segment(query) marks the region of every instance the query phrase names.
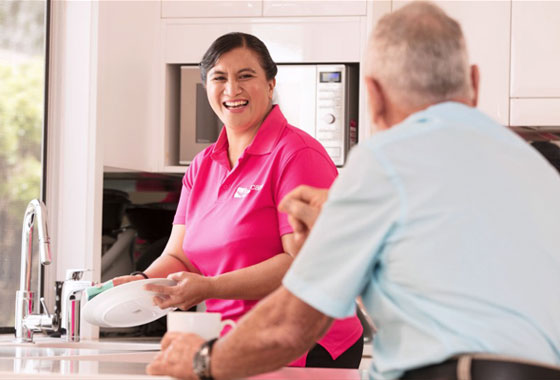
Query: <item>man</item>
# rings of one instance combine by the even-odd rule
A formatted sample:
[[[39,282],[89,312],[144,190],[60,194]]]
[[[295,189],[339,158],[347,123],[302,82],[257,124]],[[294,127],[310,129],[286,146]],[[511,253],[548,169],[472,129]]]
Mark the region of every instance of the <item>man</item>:
[[[279,209],[288,212],[299,241],[306,242],[283,281],[283,285],[245,317],[236,329],[212,346],[195,335],[167,334],[162,341],[162,352],[148,368],[148,372],[196,379],[191,363],[194,355],[197,375],[220,379],[241,377],[278,368],[306,351],[326,331],[333,319],[348,316],[355,311],[354,299],[359,295],[379,329],[374,339],[373,365],[369,374],[375,378],[469,378],[493,378],[500,374],[506,378],[560,378],[560,372],[551,366],[560,364],[560,255],[557,247],[560,224],[560,178],[551,166],[520,138],[476,110],[479,72],[475,66],[469,67],[464,38],[459,25],[433,4],[413,3],[381,19],[371,37],[366,58],[366,83],[371,114],[377,131],[373,137],[354,149],[346,167],[327,195],[326,190],[298,188],[283,200]],[[484,353],[500,355],[487,361],[467,353]]]

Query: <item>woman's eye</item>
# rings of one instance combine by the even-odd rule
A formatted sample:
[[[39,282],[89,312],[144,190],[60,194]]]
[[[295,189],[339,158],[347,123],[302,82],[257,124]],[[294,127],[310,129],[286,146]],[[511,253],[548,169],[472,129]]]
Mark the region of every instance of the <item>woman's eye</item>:
[[[251,74],[242,74],[240,77],[240,79],[248,79],[253,77],[253,75]]]
[[[225,77],[221,76],[216,76],[218,77],[214,77],[213,76],[212,81],[224,81],[226,80]]]

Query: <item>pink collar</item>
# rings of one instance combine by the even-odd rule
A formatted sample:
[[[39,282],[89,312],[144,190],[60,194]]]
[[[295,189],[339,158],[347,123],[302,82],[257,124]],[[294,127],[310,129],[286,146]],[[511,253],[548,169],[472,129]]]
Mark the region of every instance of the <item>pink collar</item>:
[[[259,155],[269,154],[275,146],[280,136],[287,124],[287,122],[278,105],[273,105],[271,110],[259,128],[253,141],[245,150],[248,154]],[[222,152],[226,151],[229,145],[227,137],[226,129],[222,128],[221,132],[213,148],[211,156],[214,160],[218,159]]]

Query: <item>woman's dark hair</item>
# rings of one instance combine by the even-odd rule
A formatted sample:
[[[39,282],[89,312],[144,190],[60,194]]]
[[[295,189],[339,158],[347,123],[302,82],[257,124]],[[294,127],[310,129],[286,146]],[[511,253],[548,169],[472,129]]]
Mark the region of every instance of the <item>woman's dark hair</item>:
[[[274,61],[273,61],[267,48],[261,40],[254,36],[249,34],[238,32],[233,32],[221,36],[213,42],[204,55],[200,63],[200,67],[202,82],[206,84],[207,74],[215,65],[218,59],[224,54],[236,48],[245,47],[256,53],[259,59],[261,67],[265,70],[267,81],[275,78],[277,71],[277,67]]]

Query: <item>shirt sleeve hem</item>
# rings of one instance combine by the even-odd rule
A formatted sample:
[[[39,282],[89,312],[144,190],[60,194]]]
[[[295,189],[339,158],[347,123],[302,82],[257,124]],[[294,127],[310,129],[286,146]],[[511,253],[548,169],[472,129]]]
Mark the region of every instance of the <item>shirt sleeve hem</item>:
[[[309,305],[318,310],[326,315],[336,319],[346,318],[355,315],[355,306],[353,302],[349,308],[344,305],[345,303],[338,300],[333,300],[330,296],[319,290],[297,277],[297,275],[292,271],[288,271],[283,280],[283,286],[297,297]]]
[[[292,233],[294,232],[292,227],[289,224],[283,225],[282,224],[279,226],[279,230],[280,236],[287,234]]]

